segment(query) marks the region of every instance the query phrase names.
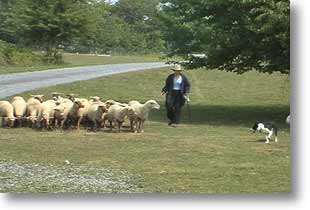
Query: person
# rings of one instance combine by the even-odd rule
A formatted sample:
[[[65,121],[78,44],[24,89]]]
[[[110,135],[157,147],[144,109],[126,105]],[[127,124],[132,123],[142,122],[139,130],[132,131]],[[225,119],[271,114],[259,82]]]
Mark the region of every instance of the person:
[[[161,95],[166,95],[165,107],[166,105],[167,115],[169,121],[168,125],[173,127],[177,127],[180,122],[181,109],[182,107],[189,98],[190,84],[186,76],[181,73],[182,69],[181,65],[175,63],[174,68],[170,69],[174,71],[174,73],[169,75],[166,80],[165,85],[162,89]]]

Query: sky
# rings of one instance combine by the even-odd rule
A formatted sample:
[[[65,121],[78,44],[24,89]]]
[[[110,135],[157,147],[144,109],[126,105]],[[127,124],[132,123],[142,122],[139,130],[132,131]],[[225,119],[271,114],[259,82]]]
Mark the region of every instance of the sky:
[[[106,2],[116,3],[118,0],[106,0]]]

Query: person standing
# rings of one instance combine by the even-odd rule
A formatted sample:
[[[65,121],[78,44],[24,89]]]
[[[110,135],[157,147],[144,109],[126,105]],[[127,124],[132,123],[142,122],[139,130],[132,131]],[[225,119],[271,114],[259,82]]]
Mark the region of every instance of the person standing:
[[[180,118],[182,106],[184,105],[186,100],[189,100],[190,83],[189,82],[185,75],[182,74],[182,69],[181,65],[175,63],[174,68],[170,69],[174,71],[174,73],[169,75],[166,80],[165,85],[162,89],[161,95],[166,95],[165,107],[166,105],[167,115],[169,121],[168,125],[173,127],[177,127],[180,122]]]

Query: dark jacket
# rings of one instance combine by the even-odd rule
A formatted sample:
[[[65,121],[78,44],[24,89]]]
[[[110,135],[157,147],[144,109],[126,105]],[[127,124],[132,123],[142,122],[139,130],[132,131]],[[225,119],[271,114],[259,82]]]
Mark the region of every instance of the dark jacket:
[[[170,93],[172,92],[174,83],[174,74],[171,74],[167,77],[165,85],[161,91],[166,93],[166,102],[169,97],[170,97]],[[185,75],[181,74],[182,78],[181,89],[181,94],[184,95],[188,95],[190,90],[190,84],[188,80]],[[185,99],[182,100],[184,100],[182,104],[182,106],[185,102]]]

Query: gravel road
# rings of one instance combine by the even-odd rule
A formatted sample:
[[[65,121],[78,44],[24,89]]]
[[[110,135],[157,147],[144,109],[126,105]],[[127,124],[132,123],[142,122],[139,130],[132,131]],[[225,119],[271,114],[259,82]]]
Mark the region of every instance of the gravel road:
[[[96,192],[107,193],[118,192],[116,193],[140,192],[142,189],[136,184],[141,180],[141,176],[134,176],[125,171],[84,165],[80,166],[74,165],[66,165],[58,166],[20,163],[16,163],[9,161],[0,160],[0,193],[17,192],[33,193],[42,192],[50,192],[54,193],[59,192],[78,192],[82,193],[89,192],[95,193]]]
[[[169,66],[162,62],[157,62],[155,63],[142,63],[120,64],[99,65],[91,66],[75,67],[49,70],[32,72],[18,73],[4,74],[0,74],[0,98],[6,97],[27,91],[39,88],[78,81],[82,80],[86,80],[109,75],[128,72],[142,70],[152,69],[164,67]]]

